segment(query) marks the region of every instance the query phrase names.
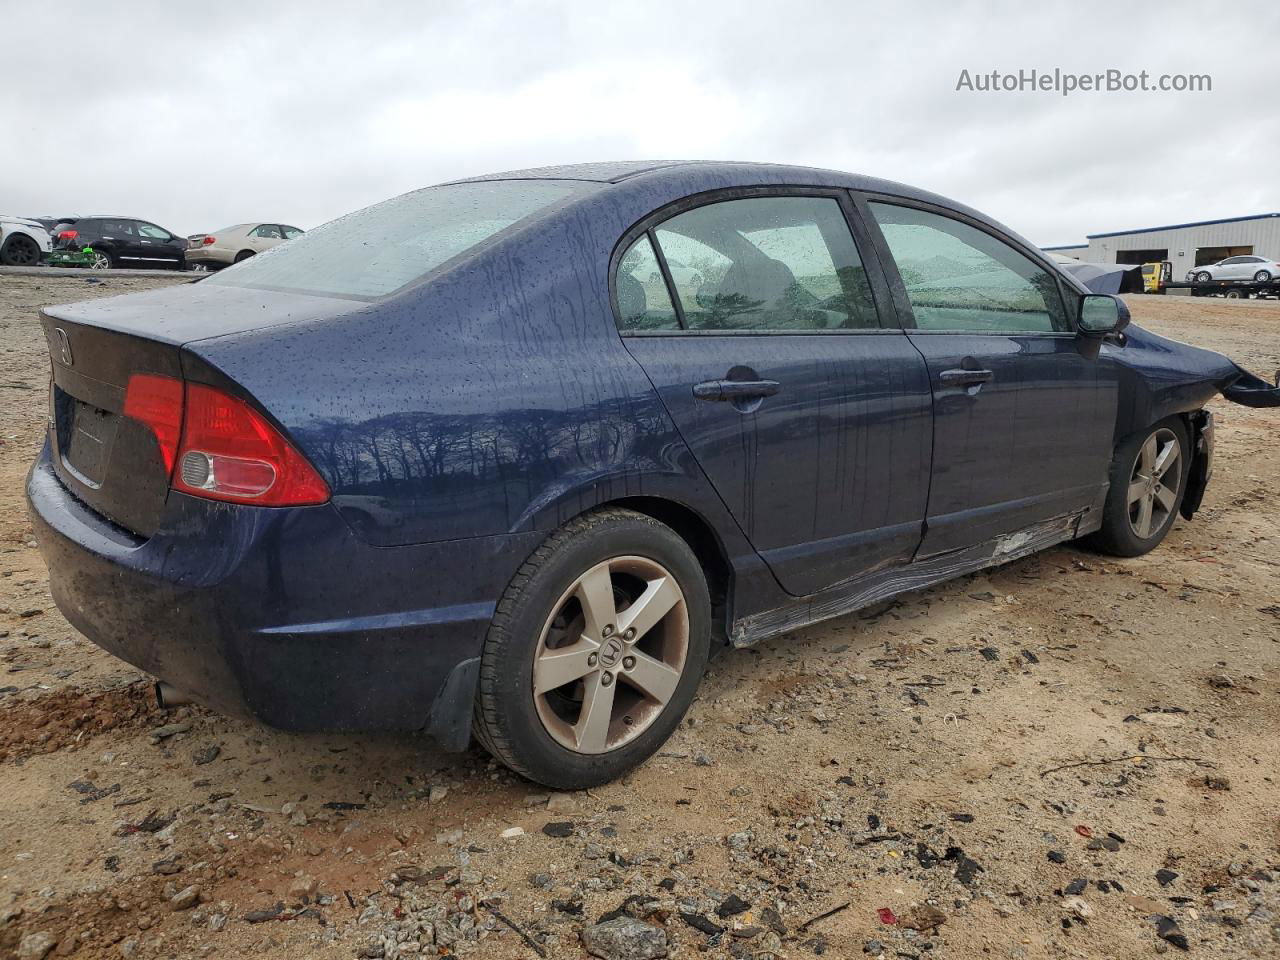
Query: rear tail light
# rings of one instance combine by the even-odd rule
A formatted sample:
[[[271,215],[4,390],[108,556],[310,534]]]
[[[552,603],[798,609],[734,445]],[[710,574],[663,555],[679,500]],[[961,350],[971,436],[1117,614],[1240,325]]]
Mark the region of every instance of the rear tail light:
[[[323,503],[329,499],[329,489],[315,469],[270,422],[243,400],[212,387],[171,378],[138,373],[131,377],[126,391],[125,414],[148,425],[155,434],[174,490],[209,499],[272,506],[295,506]]]
[[[58,233],[57,238],[59,241],[63,240],[70,241],[75,239],[78,235],[78,231],[71,229],[65,230]]]
[[[167,473],[172,474],[182,427],[183,401],[183,381],[168,377],[148,374],[133,374],[127,384],[124,408],[125,416],[143,423],[150,427],[157,440]]]
[[[202,245],[213,245],[216,241],[216,237],[207,235],[202,239]]]

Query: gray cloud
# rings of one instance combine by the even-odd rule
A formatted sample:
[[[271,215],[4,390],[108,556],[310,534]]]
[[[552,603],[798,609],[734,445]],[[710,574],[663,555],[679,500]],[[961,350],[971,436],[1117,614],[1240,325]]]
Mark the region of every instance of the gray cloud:
[[[988,212],[1039,243],[1069,242],[1095,231],[1280,209],[1269,162],[1280,143],[1274,48],[1280,10],[1269,4],[1167,9],[1154,21],[1112,4],[1013,5],[946,2],[904,4],[704,2],[606,4],[220,3],[215,5],[11,6],[4,12],[6,83],[0,86],[0,130],[5,140],[0,209],[18,214],[125,212],[155,220],[182,234],[261,217],[309,226],[392,194],[442,180],[495,170],[592,159],[659,157],[771,160],[854,170],[928,187]],[[1104,70],[1211,74],[1212,94],[956,93],[959,73],[1057,68],[1082,74]]]

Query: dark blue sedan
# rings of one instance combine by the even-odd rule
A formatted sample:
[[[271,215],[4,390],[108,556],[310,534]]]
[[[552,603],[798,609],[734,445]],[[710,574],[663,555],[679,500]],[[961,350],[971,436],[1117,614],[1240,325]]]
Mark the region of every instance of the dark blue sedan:
[[[43,311],[53,370],[48,439],[29,477],[28,497],[58,606],[96,644],[161,679],[161,693],[292,730],[425,729],[447,747],[463,749],[473,734],[502,762],[542,784],[575,788],[610,780],[655,752],[692,702],[712,644],[742,645],[1081,536],[1117,556],[1145,553],[1198,507],[1213,466],[1213,420],[1202,406],[1219,391],[1250,405],[1275,405],[1278,391],[1221,356],[1129,327],[1123,302],[1092,294],[1020,237],[969,208],[904,185],[824,170],[736,163],[611,163],[514,172],[423,189],[359,211],[198,283]]]

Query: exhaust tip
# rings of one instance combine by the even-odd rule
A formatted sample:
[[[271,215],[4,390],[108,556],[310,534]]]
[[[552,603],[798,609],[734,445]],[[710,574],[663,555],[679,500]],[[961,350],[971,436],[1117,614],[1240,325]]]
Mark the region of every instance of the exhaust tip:
[[[190,695],[162,681],[157,681],[154,686],[157,706],[162,710],[166,710],[193,703]]]

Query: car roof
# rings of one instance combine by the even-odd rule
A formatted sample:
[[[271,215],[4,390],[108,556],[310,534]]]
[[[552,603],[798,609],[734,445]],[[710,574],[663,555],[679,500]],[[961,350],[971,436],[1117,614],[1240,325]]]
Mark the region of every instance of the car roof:
[[[939,199],[936,195],[896,182],[831,169],[770,163],[734,161],[649,161],[604,161],[530,168],[489,174],[458,180],[453,183],[524,179],[555,179],[617,184],[642,178],[648,183],[660,182],[677,186],[684,180],[694,187],[710,176],[720,176],[740,183],[754,181],[770,184],[789,182],[796,185],[831,186],[875,192],[918,195],[922,198]],[[945,201],[948,206],[957,206],[953,201]]]
[[[483,175],[449,182],[454,184],[503,180],[527,180],[548,179],[573,180],[653,190],[673,196],[694,194],[710,189],[757,185],[779,185],[851,189],[914,199],[950,208],[999,227],[1007,233],[1013,233],[979,211],[929,191],[885,179],[830,169],[771,163],[732,161],[650,161],[608,161],[530,168]]]

